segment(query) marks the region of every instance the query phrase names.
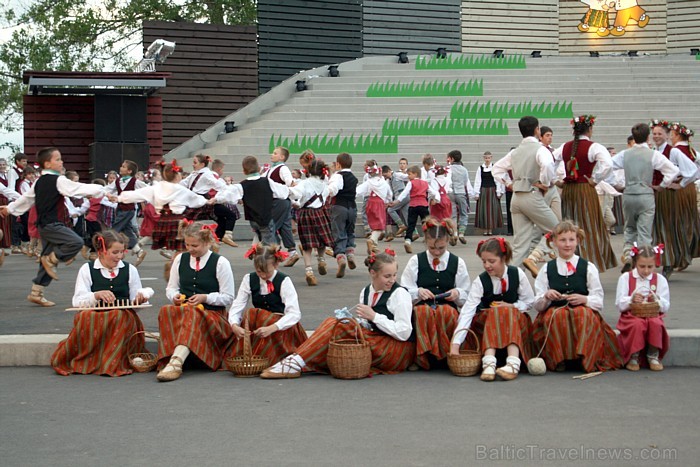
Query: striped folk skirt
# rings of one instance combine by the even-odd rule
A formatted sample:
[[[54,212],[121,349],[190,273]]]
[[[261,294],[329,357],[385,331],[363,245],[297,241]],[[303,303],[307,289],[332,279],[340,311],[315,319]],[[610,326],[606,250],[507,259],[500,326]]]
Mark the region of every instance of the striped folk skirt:
[[[387,215],[386,206],[383,200],[378,196],[374,195],[370,195],[367,200],[366,207],[366,213],[369,227],[372,230],[384,231],[386,227],[386,221]]]
[[[689,262],[695,257],[700,257],[700,216],[698,215],[697,196],[697,190],[694,183],[690,183],[688,186],[678,191],[678,195],[680,204],[680,209],[682,213],[681,217],[684,230],[687,236],[684,238],[690,239],[688,247],[690,257]]]
[[[585,232],[584,239],[579,244],[580,256],[596,265],[601,272],[617,266],[617,260],[612,249],[609,232],[605,225],[599,200],[595,188],[587,183],[566,183],[562,192],[562,218],[572,220]]]
[[[607,11],[601,10],[589,9],[583,17],[581,21],[583,24],[587,24],[591,27],[596,28],[607,28],[609,25],[609,15]]]
[[[653,244],[663,243],[666,247],[661,257],[661,266],[666,267],[676,268],[688,266],[692,256],[690,250],[690,237],[688,232],[684,230],[680,201],[679,191],[664,189],[655,193],[656,208],[653,226]]]
[[[476,212],[475,227],[477,228],[489,230],[502,227],[503,223],[501,205],[500,201],[496,194],[496,187],[482,187],[477,201]]]
[[[579,306],[574,308],[564,307],[550,307],[547,311],[539,313],[534,321],[532,334],[535,351],[544,348],[541,355],[545,362],[548,370],[554,370],[558,364],[567,360],[575,360],[580,359],[583,367],[586,372],[611,370],[620,368],[623,363],[618,344],[617,338],[613,330],[604,320],[599,313],[587,307]],[[551,326],[549,334],[545,345],[545,338],[551,321]]]
[[[616,226],[624,228],[625,218],[624,220],[623,205],[623,196],[615,196],[613,202],[612,211],[616,221]]]
[[[312,208],[301,208],[298,213],[298,233],[301,245],[303,250],[308,250],[316,248],[334,247],[334,239],[331,230],[329,210],[325,208],[314,209]]]
[[[381,333],[361,328],[364,336],[371,349],[372,355],[371,374],[396,374],[404,371],[415,361],[415,342],[403,342]],[[337,318],[326,318],[306,341],[298,348],[296,353],[304,359],[306,366],[305,371],[324,373],[329,373],[327,362],[327,354],[330,341],[334,334],[336,339],[354,338],[355,332],[355,327],[348,323],[341,323],[336,327]]]
[[[530,316],[511,306],[501,306],[481,310],[475,315],[471,327],[479,339],[482,354],[487,349],[503,349],[512,343],[518,346],[522,360],[527,363],[532,356],[531,323]]]
[[[119,376],[130,374],[134,371],[129,364],[128,356],[133,353],[145,352],[145,342],[143,334],[139,334],[131,339],[134,333],[145,330],[142,323],[135,311],[125,309],[105,311],[81,311],[75,314],[73,328],[67,338],[59,343],[51,358],[51,365],[58,374],[67,376],[74,373]]]
[[[218,370],[221,366],[224,354],[233,339],[232,329],[223,312],[208,310],[201,310],[189,305],[185,306],[167,305],[161,308],[158,318],[160,335],[161,339],[158,352],[158,365],[159,369],[167,364],[176,346],[181,345],[185,346],[212,370]]]
[[[285,330],[276,332],[266,338],[259,337],[253,334],[251,337],[252,355],[257,356],[262,356],[268,359],[269,365],[273,365],[288,355],[296,352],[298,347],[302,345],[308,338],[306,332],[300,323],[297,324]],[[266,310],[258,308],[252,308],[247,311],[247,317],[250,331],[274,324],[283,316],[282,314],[272,313]],[[243,339],[238,339],[234,337],[233,343],[227,352],[226,357],[244,356],[244,348]]]
[[[428,305],[418,305],[414,307],[414,316],[415,320],[414,327],[416,335],[416,364],[426,370],[430,369],[429,356],[430,355],[439,360],[445,359],[450,352],[451,340],[456,329],[459,313],[455,308],[449,305],[439,305],[434,308]]]
[[[664,323],[663,314],[655,318],[642,318],[634,316],[631,312],[623,312],[620,317],[616,327],[620,332],[618,339],[619,346],[623,361],[626,364],[630,359],[633,354],[639,352],[639,361],[647,367],[645,348],[649,345],[653,346],[659,349],[659,358],[662,359],[669,349],[670,343],[670,339]]]

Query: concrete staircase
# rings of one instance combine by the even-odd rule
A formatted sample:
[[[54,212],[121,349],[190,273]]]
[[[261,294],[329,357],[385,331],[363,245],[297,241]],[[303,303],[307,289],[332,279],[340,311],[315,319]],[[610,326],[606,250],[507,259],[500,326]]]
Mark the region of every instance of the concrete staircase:
[[[526,58],[526,69],[426,70],[415,70],[415,57],[407,64],[399,64],[395,57],[370,57],[340,64],[340,77],[328,78],[325,67],[303,72],[289,79],[245,108],[224,119],[168,155],[186,163],[194,154],[202,152],[225,161],[227,173],[241,180],[240,160],[247,155],[255,155],[267,163],[271,136],[360,135],[381,135],[383,122],[388,118],[431,118],[432,122],[449,116],[454,102],[533,103],[571,102],[574,114],[593,114],[597,116],[593,140],[623,150],[633,124],[656,118],[682,121],[691,128],[700,130],[700,116],[695,109],[700,96],[697,78],[700,62],[690,55],[661,55],[630,57],[624,56]],[[395,168],[400,157],[407,157],[410,164],[418,164],[425,153],[431,153],[440,161],[444,161],[446,152],[459,148],[472,178],[484,151],[491,151],[496,161],[521,140],[517,125],[519,115],[505,121],[509,135],[453,136],[398,136],[398,153],[353,154],[358,175],[364,160],[372,158]],[[471,79],[483,80],[483,97],[440,97],[366,98],[367,88],[373,83],[404,83],[440,80],[449,81],[467,81]],[[553,127],[555,147],[571,138],[571,131],[568,118],[540,119],[541,124]],[[237,132],[223,133],[223,121],[236,121]],[[294,92],[294,82],[305,78],[308,89],[302,92]],[[289,166],[298,167],[298,154],[292,154]],[[336,153],[319,155],[328,161],[334,160]]]

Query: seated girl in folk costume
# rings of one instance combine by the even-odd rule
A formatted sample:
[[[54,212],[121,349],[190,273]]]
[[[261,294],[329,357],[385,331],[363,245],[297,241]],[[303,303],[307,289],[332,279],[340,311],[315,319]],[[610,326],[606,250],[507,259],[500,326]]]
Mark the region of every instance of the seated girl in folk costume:
[[[144,352],[145,343],[143,334],[132,337],[137,332],[144,330],[143,324],[133,309],[116,309],[103,311],[91,310],[90,307],[112,303],[116,300],[129,300],[136,304],[146,303],[154,293],[151,288],[143,288],[137,268],[122,261],[128,241],[126,235],[110,230],[93,235],[93,243],[98,256],[96,260],[85,263],[79,270],[72,302],[74,307],[87,308],[83,311],[78,311],[74,318],[74,325],[67,339],[59,343],[51,358],[52,367],[58,374],[67,375],[74,373],[119,376],[133,373],[128,358],[129,354]]]
[[[228,318],[237,340],[231,351],[236,355],[243,355],[243,340],[244,334],[243,321],[248,320],[253,336],[251,341],[253,354],[266,357],[270,363],[275,363],[295,351],[308,337],[300,322],[301,316],[297,293],[291,279],[277,269],[280,263],[288,257],[288,253],[281,251],[280,246],[256,244],[244,255],[253,261],[255,272],[244,275],[237,295],[229,311]],[[249,298],[252,302],[253,307],[245,311]]]
[[[414,325],[417,339],[416,346],[416,364],[427,371],[431,365],[430,358],[440,360],[445,359],[450,350],[450,342],[455,330],[460,309],[466,301],[471,284],[466,264],[461,258],[447,251],[448,239],[454,235],[455,225],[451,218],[441,221],[429,216],[423,224],[423,228],[427,250],[410,258],[403,272],[400,283],[409,291],[414,304]]]
[[[182,179],[182,170],[174,160],[170,163],[164,164],[162,171],[163,181],[149,186],[131,191],[123,191],[118,197],[110,196],[110,200],[125,203],[147,202],[152,204],[159,217],[152,233],[152,249],[163,249],[164,256],[171,259],[173,251],[180,252],[185,250],[185,244],[182,237],[177,234],[181,220],[196,218],[199,209],[206,204],[207,199],[198,195],[179,183]],[[170,263],[166,267],[166,271],[170,269]]]
[[[571,221],[565,220],[557,225],[551,234],[559,256],[539,271],[535,284],[535,300],[534,307],[538,314],[533,324],[533,339],[536,349],[543,349],[542,356],[549,370],[563,371],[567,360],[580,360],[585,372],[600,371],[621,368],[622,360],[614,331],[604,320],[600,314],[603,307],[604,294],[598,271],[594,264],[576,255],[575,251],[583,237],[583,231]]]
[[[174,304],[161,307],[158,319],[161,339],[158,354],[160,372],[156,375],[159,381],[171,381],[179,378],[182,373],[182,366],[191,352],[209,368],[214,371],[219,369],[225,352],[233,338],[233,332],[226,318],[228,309],[232,304],[235,292],[233,275],[230,262],[225,258],[209,250],[214,241],[213,226],[195,222],[184,228],[184,237],[187,251],[174,258],[166,291],[166,297]]]
[[[655,268],[660,265],[660,258],[663,246],[659,245],[655,247],[645,245],[638,248],[634,246],[630,252],[633,263],[634,270],[622,274],[618,281],[616,297],[616,305],[621,314],[616,328],[620,331],[618,339],[622,357],[627,369],[631,371],[638,371],[641,363],[647,365],[652,371],[662,371],[663,367],[661,361],[669,348],[670,341],[664,322],[664,317],[670,307],[670,297],[668,283],[664,276],[655,272]],[[652,293],[656,295],[660,309],[659,317],[637,317],[630,312],[630,305],[654,300]],[[646,359],[639,354],[646,349]]]
[[[370,322],[372,329],[360,328],[371,349],[372,356],[371,373],[393,374],[405,371],[415,358],[415,348],[414,337],[411,321],[411,298],[409,293],[396,282],[397,264],[393,250],[368,256],[365,261],[372,282],[360,292],[360,304],[356,306],[356,315]],[[330,341],[334,334],[338,339],[354,337],[355,329],[348,323],[340,322],[335,318],[326,318],[306,342],[299,347],[296,352],[264,371],[260,377],[267,379],[296,378],[300,376],[302,371],[313,371],[328,374],[327,355]]]
[[[530,318],[527,312],[534,302],[534,293],[523,271],[516,267],[508,265],[512,257],[512,247],[502,238],[491,238],[480,242],[477,248],[477,255],[481,258],[485,271],[473,283],[466,302],[461,310],[456,332],[452,341],[451,353],[458,356],[460,347],[467,335],[467,329],[472,328],[480,341],[483,352],[481,381],[493,381],[497,375],[504,380],[514,380],[519,373],[521,361],[520,355],[526,364],[531,356]],[[497,369],[496,349],[507,349],[508,354],[505,365]]]

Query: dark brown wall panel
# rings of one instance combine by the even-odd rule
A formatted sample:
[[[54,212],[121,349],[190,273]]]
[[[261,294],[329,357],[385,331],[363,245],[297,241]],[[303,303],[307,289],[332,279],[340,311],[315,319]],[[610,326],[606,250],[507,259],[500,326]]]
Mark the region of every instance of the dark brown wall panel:
[[[157,93],[162,99],[162,118],[163,141],[160,151],[167,152],[199,133],[220,119],[244,106],[258,96],[256,26],[234,26],[193,23],[158,22],[143,22],[144,51],[153,41],[160,38],[176,43],[175,51],[163,65],[157,65],[158,72],[168,72],[173,75],[167,81],[167,87]]]
[[[316,1],[290,0],[283,2],[271,0],[259,0],[258,6],[259,56],[260,92],[263,93],[299,71],[319,66],[352,60],[362,56],[362,4],[360,0],[334,0]]]
[[[94,128],[94,96],[41,96],[25,95],[24,100],[24,150],[30,157],[30,161],[35,162],[34,156],[39,149],[50,146],[56,146],[61,152],[65,168],[79,172],[82,181],[88,180],[90,162],[89,157],[89,145],[95,141]],[[163,154],[162,136],[163,132],[161,125],[162,118],[161,101],[160,97],[149,97],[147,103],[147,136],[150,147],[150,159],[152,163],[158,160]]]

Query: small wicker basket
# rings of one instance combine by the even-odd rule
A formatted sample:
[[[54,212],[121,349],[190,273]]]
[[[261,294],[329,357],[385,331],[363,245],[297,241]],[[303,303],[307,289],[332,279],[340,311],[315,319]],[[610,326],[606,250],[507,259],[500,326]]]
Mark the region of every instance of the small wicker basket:
[[[641,318],[654,318],[659,316],[660,306],[656,300],[652,302],[634,303],[630,303],[630,312],[635,316]]]
[[[370,372],[372,357],[370,345],[365,339],[363,331],[356,319],[345,318],[337,321],[334,326],[332,332],[327,355],[327,362],[331,375],[336,378],[345,380],[366,378]],[[355,337],[347,339],[336,339],[336,328],[340,322],[346,322],[351,323],[354,327]]]
[[[129,361],[132,368],[137,372],[142,373],[146,373],[154,370],[158,362],[157,354],[147,352],[145,353],[133,353],[129,354]],[[131,336],[127,341],[127,348],[133,338],[133,337],[140,334],[144,334],[144,336],[160,342],[159,336],[146,331],[138,331]]]
[[[641,290],[649,290],[649,293],[646,300],[653,299],[653,301],[647,301],[640,303],[630,303],[630,312],[635,316],[641,318],[654,318],[659,316],[660,306],[658,296],[656,293],[650,290],[645,287],[640,287],[633,292],[632,295]]]
[[[463,377],[476,375],[481,367],[481,355],[480,346],[477,335],[470,329],[463,328],[454,332],[456,333],[466,330],[473,335],[476,343],[476,350],[460,349],[459,355],[448,354],[447,358],[448,366],[453,375]]]
[[[266,357],[252,355],[251,333],[247,314],[244,323],[244,334],[243,341],[244,345],[243,356],[231,357],[227,357],[225,361],[227,369],[233,373],[237,377],[254,377],[259,375],[263,370],[270,365]]]

